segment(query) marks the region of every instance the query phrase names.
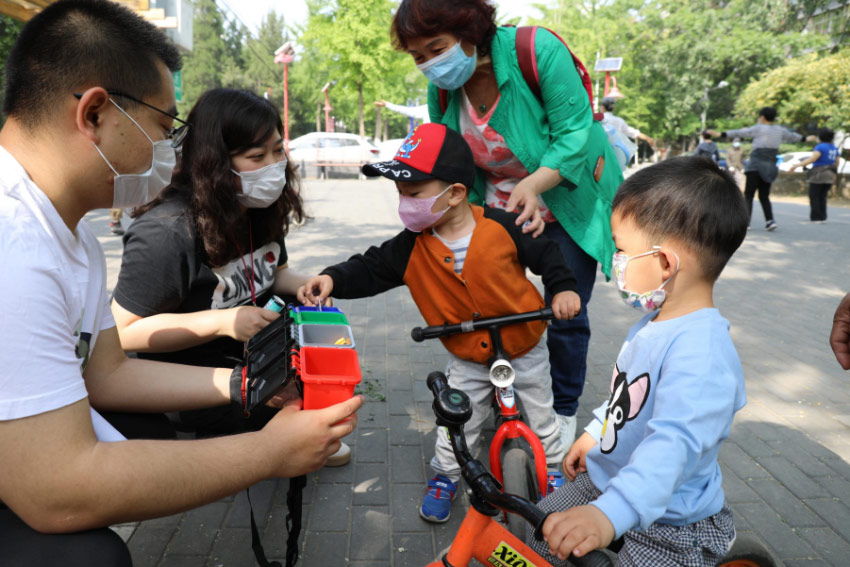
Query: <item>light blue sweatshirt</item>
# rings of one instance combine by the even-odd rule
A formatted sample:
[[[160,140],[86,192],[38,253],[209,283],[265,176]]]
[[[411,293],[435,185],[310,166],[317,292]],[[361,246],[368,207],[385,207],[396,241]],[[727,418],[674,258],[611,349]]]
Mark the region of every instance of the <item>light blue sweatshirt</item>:
[[[643,317],[630,331],[617,359],[612,378],[610,400],[594,411],[594,419],[585,430],[600,443],[587,453],[587,467],[591,480],[603,493],[593,504],[603,511],[615,527],[617,538],[633,528],[647,529],[654,522],[676,525],[690,524],[720,512],[724,504],[720,467],[717,461],[720,444],[729,436],[734,414],[746,404],[746,395],[742,367],[729,333],[729,324],[716,309],[707,308],[670,320],[654,322],[655,313]]]

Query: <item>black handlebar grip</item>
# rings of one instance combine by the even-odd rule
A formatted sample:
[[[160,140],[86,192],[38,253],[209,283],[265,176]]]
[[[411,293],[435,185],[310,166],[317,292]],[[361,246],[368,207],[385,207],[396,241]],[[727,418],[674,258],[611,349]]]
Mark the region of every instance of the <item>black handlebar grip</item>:
[[[416,327],[411,330],[411,335],[412,339],[416,342],[423,342],[425,338],[422,327]]]
[[[427,386],[436,396],[444,389],[448,386],[447,382],[447,378],[444,373],[437,371],[432,371],[428,376],[426,382]]]

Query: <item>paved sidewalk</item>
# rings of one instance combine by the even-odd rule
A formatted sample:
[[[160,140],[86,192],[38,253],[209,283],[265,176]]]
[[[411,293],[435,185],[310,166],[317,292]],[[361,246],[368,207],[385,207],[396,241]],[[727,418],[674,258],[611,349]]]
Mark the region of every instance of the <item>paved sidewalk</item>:
[[[850,284],[850,209],[831,207],[827,225],[809,224],[807,205],[774,203],[779,230],[765,233],[758,203],[748,238],[723,274],[716,291],[716,303],[729,322],[747,377],[749,403],[736,419],[731,438],[721,452],[725,489],[740,531],[755,533],[789,567],[849,566],[850,562],[850,374],[840,370],[826,342],[833,311]],[[343,566],[424,566],[448,546],[463,516],[466,497],[456,499],[450,522],[436,527],[421,520],[417,512],[433,451],[435,428],[425,378],[430,371],[444,368],[446,357],[439,342],[413,343],[408,331],[423,322],[405,288],[366,300],[337,302],[351,320],[365,380],[360,389],[367,397],[356,432],[348,439],[354,452],[351,465],[310,474],[305,496],[302,563],[306,567]],[[397,199],[393,185],[386,181],[308,181],[303,190],[313,220],[286,238],[292,268],[312,273],[395,234],[400,226],[396,213]],[[128,541],[137,567],[253,566],[245,493],[178,516],[115,527]],[[612,285],[599,278],[589,309],[593,332],[588,360],[588,381],[579,411],[579,425],[588,423],[591,409],[605,398],[612,365],[626,332],[638,317],[621,303]],[[263,482],[251,491],[262,529],[268,556],[283,558],[286,480]],[[111,289],[120,264],[121,240],[108,235],[108,211],[95,211],[88,216],[106,250]]]

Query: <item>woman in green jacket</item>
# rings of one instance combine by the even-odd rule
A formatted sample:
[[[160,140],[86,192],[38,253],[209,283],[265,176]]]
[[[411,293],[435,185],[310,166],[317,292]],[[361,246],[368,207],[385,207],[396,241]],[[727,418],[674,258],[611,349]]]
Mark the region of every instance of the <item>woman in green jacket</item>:
[[[594,120],[590,102],[567,47],[553,34],[540,27],[533,42],[541,95],[538,99],[523,76],[517,59],[516,28],[495,26],[495,8],[485,0],[402,0],[393,20],[392,33],[397,48],[409,53],[430,82],[428,100],[431,119],[461,132],[473,152],[478,173],[469,200],[521,213],[516,222],[527,232],[541,233],[557,241],[569,266],[578,279],[578,291],[584,307],[590,300],[598,262],[607,277],[614,249],[610,226],[611,201],[623,177],[602,126]],[[575,433],[575,415],[584,383],[590,330],[585,308],[579,316],[569,321],[557,321],[549,328],[548,338],[555,409],[561,423],[563,441],[570,447]]]

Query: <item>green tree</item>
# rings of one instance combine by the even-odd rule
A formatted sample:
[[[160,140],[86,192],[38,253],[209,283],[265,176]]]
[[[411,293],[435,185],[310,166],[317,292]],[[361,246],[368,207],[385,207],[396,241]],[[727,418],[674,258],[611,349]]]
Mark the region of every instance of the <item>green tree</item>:
[[[389,98],[380,92],[387,83],[400,81],[398,74],[403,55],[395,52],[389,40],[389,30],[394,4],[391,0],[335,0],[325,3],[315,0],[308,0],[308,20],[300,40],[308,53],[315,58],[310,64],[317,72],[315,76],[335,81],[331,93],[335,115],[342,118],[347,125],[355,125],[361,135],[366,135],[366,123],[374,114],[373,100],[377,98]],[[317,80],[314,84],[317,92],[322,87]],[[402,74],[400,83],[406,82]]]
[[[224,18],[214,0],[194,0],[193,41],[193,50],[184,57],[183,75],[184,89],[183,101],[179,105],[181,114],[185,114],[194,104],[203,92],[209,89],[222,86],[221,78],[223,69],[233,69],[233,57],[224,38]]]
[[[850,47],[836,53],[827,55],[810,54],[790,60],[783,66],[765,73],[757,80],[748,85],[737,102],[736,113],[744,119],[752,120],[762,106],[772,106],[776,108],[783,123],[799,128],[826,126],[836,129],[845,128],[850,124]]]
[[[5,84],[5,66],[7,57],[22,26],[22,22],[0,15],[0,83]],[[0,109],[0,127],[5,121],[5,116]],[[4,96],[4,92],[0,90],[0,107],[1,109]]]

